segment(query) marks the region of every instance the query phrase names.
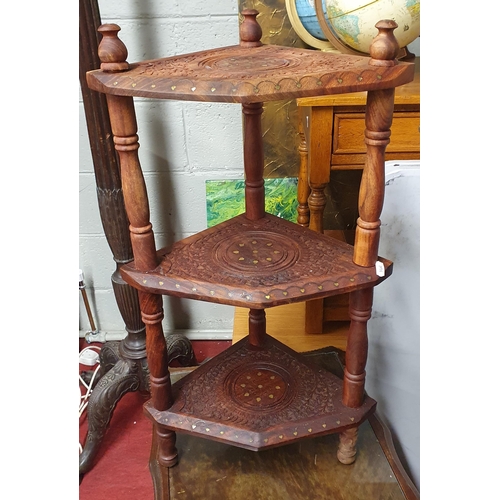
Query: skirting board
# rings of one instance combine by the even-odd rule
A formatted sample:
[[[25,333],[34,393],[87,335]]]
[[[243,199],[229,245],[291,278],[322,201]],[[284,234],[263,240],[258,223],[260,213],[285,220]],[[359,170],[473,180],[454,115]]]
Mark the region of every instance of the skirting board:
[[[233,330],[176,330],[168,333],[183,334],[190,340],[232,340]],[[98,342],[111,341],[118,341],[124,339],[126,336],[126,332],[122,331],[108,331],[106,332],[98,332],[95,336],[94,341]],[[83,331],[79,331],[79,338],[85,338],[88,332]],[[90,339],[92,342],[92,337]]]

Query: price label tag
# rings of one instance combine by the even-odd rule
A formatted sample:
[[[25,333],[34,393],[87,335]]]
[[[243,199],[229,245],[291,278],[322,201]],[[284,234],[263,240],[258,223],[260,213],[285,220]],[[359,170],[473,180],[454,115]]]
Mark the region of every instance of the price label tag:
[[[382,277],[386,276],[385,275],[385,268],[382,262],[381,261],[377,261],[375,265],[375,269],[377,276]]]

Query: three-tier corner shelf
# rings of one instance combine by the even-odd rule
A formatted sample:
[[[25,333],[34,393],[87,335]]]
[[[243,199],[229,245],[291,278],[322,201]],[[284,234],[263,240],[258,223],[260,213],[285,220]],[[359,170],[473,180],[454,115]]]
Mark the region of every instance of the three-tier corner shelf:
[[[339,460],[346,464],[354,462],[357,428],[375,409],[376,402],[363,392],[367,351],[367,322],[370,316],[374,287],[392,273],[392,262],[377,256],[384,188],[384,150],[389,141],[395,87],[412,81],[414,64],[397,61],[398,47],[393,34],[395,23],[386,20],[378,23],[379,34],[372,43],[371,57],[347,55],[263,44],[255,10],[243,10],[239,45],[130,64],[126,62],[127,50],[117,35],[120,27],[111,23],[98,28],[103,36],[99,49],[101,69],[87,73],[88,87],[106,94],[115,145],[120,160],[122,183],[135,260],[121,268],[123,279],[138,290],[142,317],[146,326],[148,362],[151,376],[151,399],[145,406],[146,414],[153,420],[159,445],[158,461],[166,467],[176,464],[175,432],[183,432],[253,450],[260,450],[323,434],[340,433]],[[159,99],[241,103],[244,120],[245,213],[158,251],[155,246],[147,195],[138,155],[139,146],[133,99],[137,96]],[[365,138],[367,157],[359,198],[360,217],[354,247],[264,212],[264,157],[260,115],[266,101],[361,91],[368,91]],[[171,386],[162,325],[162,294],[249,308],[249,335]],[[266,332],[265,309],[270,307],[350,292],[351,320],[343,379],[315,367]]]

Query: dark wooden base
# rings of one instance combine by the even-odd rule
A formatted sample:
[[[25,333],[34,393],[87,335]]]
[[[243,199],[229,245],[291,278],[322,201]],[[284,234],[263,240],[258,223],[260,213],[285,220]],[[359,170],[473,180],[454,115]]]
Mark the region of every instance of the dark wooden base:
[[[80,475],[84,474],[92,468],[103,438],[108,428],[114,409],[123,396],[129,392],[140,391],[149,391],[149,372],[145,349],[140,357],[140,351],[129,354],[123,347],[123,341],[105,343],[100,353],[101,374],[89,399],[89,404],[87,412],[88,424],[88,430],[83,450],[79,458],[79,471]],[[184,366],[195,366],[196,362],[193,349],[190,342],[183,334],[173,334],[166,337],[167,347],[170,362],[176,360]]]

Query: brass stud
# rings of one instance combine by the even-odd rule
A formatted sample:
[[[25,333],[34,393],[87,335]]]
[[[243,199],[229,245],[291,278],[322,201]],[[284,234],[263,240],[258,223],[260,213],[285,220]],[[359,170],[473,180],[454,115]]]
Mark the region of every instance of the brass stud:
[[[159,283],[160,287],[161,286],[165,283],[161,281]]]
[[[350,281],[353,282],[354,282],[354,278],[350,278]]]
[[[339,426],[341,422],[340,421],[340,420],[337,420],[336,422]]]
[[[176,289],[177,288],[180,288],[180,285],[179,284],[175,284]]]
[[[268,438],[267,438],[263,440],[265,441],[263,442],[267,443],[268,442]]]
[[[156,86],[157,85],[153,84],[152,83],[151,88],[155,88]]]
[[[271,262],[272,260],[273,259],[269,257],[265,259],[267,260],[265,261],[267,261]]]
[[[292,433],[294,434],[292,435],[297,436],[298,434],[298,432],[296,431]]]
[[[194,287],[193,286],[192,291],[196,292],[198,290]]]
[[[300,290],[301,293],[304,293],[305,291],[304,287],[303,289],[302,287]]]
[[[284,291],[282,292],[284,296],[287,296],[288,294],[288,292]]]
[[[338,78],[337,80],[340,85],[343,81],[343,79],[342,78]]]
[[[171,90],[175,90],[176,88],[176,87],[174,84],[172,87],[171,85]]]
[[[275,90],[280,90],[280,88],[281,88],[279,84],[278,84],[276,85],[275,86]]]
[[[350,420],[353,421],[354,421],[354,417],[351,417]]]
[[[274,374],[273,376],[270,377],[271,380],[274,380],[275,378]]]
[[[362,76],[358,76],[357,80],[361,82],[363,79],[363,77]]]
[[[239,246],[242,247],[244,246],[244,243],[239,243]]]
[[[283,435],[279,435],[279,439],[283,439],[284,436]]]
[[[310,434],[312,432],[312,428],[309,428],[308,431]]]
[[[301,86],[302,86],[300,82],[297,82],[296,85],[297,88],[301,88]]]
[[[233,253],[235,254],[239,254],[239,251],[238,250],[234,250]]]
[[[210,291],[210,293],[212,296],[216,294],[215,293],[214,291]]]
[[[263,388],[263,387],[260,383],[258,386],[259,389]]]
[[[249,395],[248,391],[247,393],[244,394],[245,397],[248,397]]]
[[[257,402],[260,402],[261,400],[260,396],[259,398],[258,396],[256,399]]]
[[[322,290],[323,288],[322,284],[321,286],[320,284],[318,287],[319,290]]]
[[[339,283],[338,282],[334,282],[334,286],[338,287],[339,285]]]
[[[220,431],[220,434],[223,435],[224,433],[224,431]]]
[[[146,284],[147,282],[147,280],[143,280],[143,283]]]
[[[269,397],[271,399],[275,398],[274,397],[273,394],[270,394]]]
[[[192,89],[190,90],[194,92],[196,89],[195,85],[194,87],[190,88]]]
[[[246,387],[246,384],[241,384],[241,387],[244,387],[242,388]]]
[[[116,86],[118,83],[117,81],[116,81],[112,84]]]
[[[257,376],[261,376],[262,374],[263,373],[259,372],[258,371]]]
[[[280,386],[278,386],[274,387],[278,390],[280,390]]]
[[[372,276],[368,275],[367,274],[367,279],[370,280],[372,279]]]
[[[270,299],[271,298],[270,295],[265,295],[266,300],[267,299]]]
[[[258,260],[253,260],[253,264],[258,264]]]
[[[207,431],[205,432],[210,432],[210,429],[208,428],[204,429]]]
[[[213,92],[217,89],[214,87],[213,87],[211,88],[211,92]]]
[[[322,427],[325,428],[326,428],[326,424],[322,424]]]
[[[191,427],[193,428],[191,429],[195,429],[197,427],[194,423]]]
[[[246,260],[242,257],[241,257],[237,260],[242,261]]]
[[[137,84],[136,83],[132,83],[132,86],[133,88],[136,87]]]

